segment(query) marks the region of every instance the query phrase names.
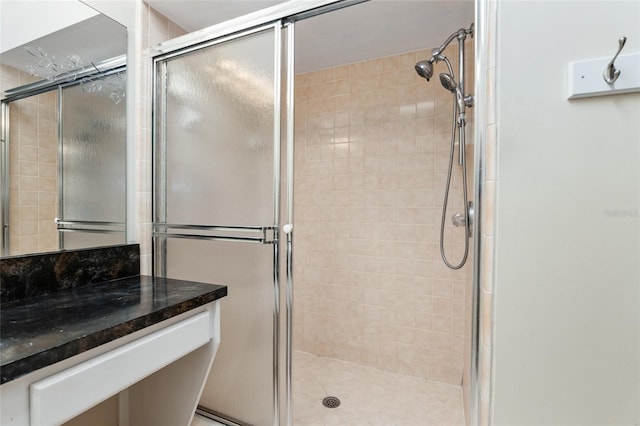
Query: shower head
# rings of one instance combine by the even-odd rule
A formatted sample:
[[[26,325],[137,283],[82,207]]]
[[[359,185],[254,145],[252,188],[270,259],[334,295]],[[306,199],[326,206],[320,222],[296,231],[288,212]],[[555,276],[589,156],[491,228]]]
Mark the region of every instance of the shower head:
[[[440,73],[439,76],[442,86],[456,96],[456,100],[458,105],[458,111],[464,111],[466,104],[465,99],[459,86],[451,74],[444,73]],[[467,106],[471,106],[470,104]]]
[[[450,62],[446,56],[442,54],[440,50],[433,48],[432,55],[429,59],[420,61],[415,64],[415,69],[418,74],[419,75],[429,81],[433,75],[433,64],[441,61],[445,62],[448,68],[450,73],[453,74],[453,70]]]
[[[440,81],[443,87],[448,90],[452,93],[456,93],[456,90],[460,91],[459,90],[458,86],[455,80],[452,75],[445,73],[440,73],[439,75]]]
[[[415,64],[415,69],[418,74],[419,75],[429,81],[433,74],[433,64],[442,61],[446,62],[450,75],[452,75],[453,71],[450,62],[443,53],[445,49],[454,39],[458,39],[461,44],[469,36],[473,36],[474,24],[472,23],[469,29],[461,28],[452,34],[438,47],[432,50],[430,59],[420,61]]]
[[[428,60],[424,60],[420,61],[415,64],[415,69],[419,76],[424,78],[429,81],[433,74],[433,57]]]

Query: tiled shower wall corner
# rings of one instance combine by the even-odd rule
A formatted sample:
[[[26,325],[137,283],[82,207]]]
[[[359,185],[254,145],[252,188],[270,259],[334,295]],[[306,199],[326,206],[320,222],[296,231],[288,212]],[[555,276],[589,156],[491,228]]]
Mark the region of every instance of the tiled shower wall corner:
[[[449,158],[453,96],[435,79],[428,83],[414,72],[414,63],[430,56],[429,49],[296,75],[295,196],[295,251],[294,349],[459,385],[463,375],[465,341],[470,317],[471,260],[459,271],[448,270],[440,258],[438,242],[441,210]],[[464,231],[447,225],[445,250],[451,261],[458,261],[464,249]],[[462,209],[461,180],[457,163],[448,216]],[[446,51],[450,58],[458,58],[453,46]],[[466,159],[473,165],[471,145]],[[434,75],[445,70],[438,63]],[[467,69],[474,69],[472,57]]]
[[[56,92],[52,91],[10,103],[10,110],[12,126],[9,137],[11,142],[10,159],[10,199],[9,206],[10,228],[10,254],[22,254],[58,250],[58,233],[53,218],[57,217],[57,172],[58,168],[57,129],[57,115]],[[0,92],[32,82],[34,78],[21,71],[0,64]]]
[[[152,97],[151,77],[152,59],[150,53],[150,47],[164,41],[186,34],[185,30],[143,2],[142,7],[142,21],[139,27],[142,31],[141,46],[140,80],[137,85],[140,94],[136,120],[138,124],[136,137],[137,203],[137,238],[141,245],[141,274],[152,274],[151,262],[152,250],[151,228],[152,216],[152,168],[151,164],[152,156],[152,123],[151,119]]]

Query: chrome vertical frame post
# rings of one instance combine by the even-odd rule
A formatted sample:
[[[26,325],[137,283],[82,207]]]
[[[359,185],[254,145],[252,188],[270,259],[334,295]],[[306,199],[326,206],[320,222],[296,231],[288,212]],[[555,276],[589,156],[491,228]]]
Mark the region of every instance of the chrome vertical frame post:
[[[166,89],[166,61],[154,60],[152,76],[152,124],[152,139],[153,143],[152,150],[152,217],[153,223],[166,223],[166,166],[166,131],[166,97],[164,93]],[[167,237],[155,236],[155,228],[152,233],[152,270],[154,275],[166,277],[166,251]],[[158,91],[163,91],[163,96],[158,96]],[[166,233],[166,228],[162,228],[158,230]],[[162,104],[158,104],[158,99],[162,99]],[[162,87],[158,86],[162,81]]]
[[[0,110],[2,127],[0,136],[2,145],[1,156],[2,173],[1,201],[2,208],[0,212],[1,216],[2,234],[2,243],[0,255],[5,256],[9,255],[9,221],[10,181],[9,183],[10,175],[9,167],[10,159],[10,141],[9,102],[2,101]]]
[[[64,178],[64,158],[63,135],[63,123],[62,119],[63,97],[63,89],[59,86],[57,90],[58,127],[57,131],[58,163],[57,189],[58,193],[58,217],[63,219],[65,218],[64,205],[64,194],[63,190]],[[58,249],[64,249],[64,232],[58,230]]]
[[[274,130],[273,138],[274,144],[274,215],[274,224],[273,225],[276,230],[276,243],[273,245],[274,249],[274,264],[273,268],[274,280],[274,301],[273,324],[274,335],[273,346],[273,381],[274,395],[273,399],[274,415],[274,426],[280,426],[280,398],[279,381],[280,352],[279,348],[280,340],[280,288],[279,267],[280,263],[278,245],[280,231],[278,227],[280,223],[280,211],[281,163],[281,152],[280,148],[281,140],[281,75],[282,37],[281,39],[282,26],[280,21],[274,25],[275,46],[274,51]]]
[[[482,0],[475,0],[475,5],[474,68],[474,88],[475,96],[474,121],[474,211],[475,219],[471,225],[473,229],[473,265],[472,288],[472,305],[470,346],[471,350],[470,359],[470,380],[469,399],[467,408],[470,425],[480,424],[480,402],[481,398],[479,382],[480,378],[480,338],[479,334],[480,326],[480,305],[481,285],[480,278],[483,252],[481,252],[483,204],[485,169],[485,148],[486,116],[485,112],[486,96],[486,88],[485,83],[487,63],[487,49],[492,47],[487,45],[488,1]]]
[[[462,105],[460,105],[458,128],[459,132],[459,165],[465,165],[466,145],[466,139],[465,135],[466,127],[466,108],[464,104],[465,90],[465,48],[466,34],[462,35],[458,34],[459,53],[459,83],[458,83],[462,98]]]
[[[292,358],[293,332],[292,312],[293,308],[293,249],[294,171],[294,124],[295,120],[294,99],[295,77],[295,22],[288,22],[285,27],[287,32],[286,83],[287,81],[286,94],[286,185],[286,224],[282,227],[286,238],[286,360],[285,364],[286,372],[285,380],[286,404],[286,425],[291,426],[293,421],[292,392],[292,374],[293,362]]]

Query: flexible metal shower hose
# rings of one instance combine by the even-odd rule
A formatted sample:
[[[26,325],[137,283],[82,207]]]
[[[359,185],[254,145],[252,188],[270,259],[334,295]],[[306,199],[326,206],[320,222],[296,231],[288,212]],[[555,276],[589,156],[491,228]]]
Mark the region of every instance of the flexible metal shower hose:
[[[441,256],[445,264],[450,268],[456,270],[461,268],[466,262],[469,250],[470,225],[469,221],[467,183],[466,168],[466,158],[462,156],[462,168],[463,190],[465,229],[465,244],[464,255],[460,262],[456,264],[450,263],[444,251],[444,233],[447,207],[449,195],[452,172],[454,155],[456,126],[457,122],[456,118],[458,114],[458,104],[454,98],[453,107],[451,142],[449,164],[445,190],[441,220],[440,233],[440,250]],[[463,149],[462,146],[465,142],[465,131],[466,121],[459,124],[459,149]]]

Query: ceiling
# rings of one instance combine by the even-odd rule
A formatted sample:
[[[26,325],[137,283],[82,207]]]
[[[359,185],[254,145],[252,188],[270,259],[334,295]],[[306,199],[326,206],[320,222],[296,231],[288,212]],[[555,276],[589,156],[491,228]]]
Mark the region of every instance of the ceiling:
[[[125,27],[83,3],[75,0],[0,0],[0,64],[22,70],[30,69],[33,74],[44,78],[82,66],[87,66],[92,63],[96,64],[108,59],[125,54],[127,46],[127,31]]]
[[[296,24],[296,73],[305,72],[390,55],[437,46],[450,34],[459,28],[468,26],[473,21],[474,9],[473,0],[372,0],[367,2],[301,21]],[[284,2],[271,0],[250,1],[246,0],[145,0],[148,4],[190,32]]]
[[[12,49],[0,54],[0,63],[23,70],[29,65],[38,65],[39,59],[32,56],[25,50],[26,46],[43,49],[47,56],[57,58],[57,62],[64,63],[66,58],[72,55],[78,55],[85,65],[92,63],[99,63],[103,61],[126,53],[127,39],[126,28],[104,15],[99,14],[76,23]]]

